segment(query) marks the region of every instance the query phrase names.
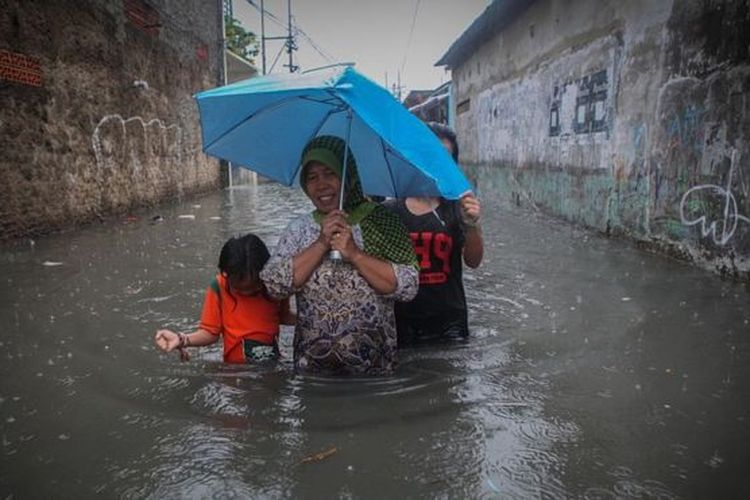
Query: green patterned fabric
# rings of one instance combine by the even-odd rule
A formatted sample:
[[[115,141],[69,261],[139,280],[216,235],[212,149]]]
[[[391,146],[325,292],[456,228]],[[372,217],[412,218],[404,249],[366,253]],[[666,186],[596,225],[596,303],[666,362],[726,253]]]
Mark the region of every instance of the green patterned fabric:
[[[365,251],[369,254],[394,263],[411,265],[418,269],[418,263],[411,240],[405,227],[397,215],[377,204],[368,217],[363,220],[360,225],[365,246]]]
[[[364,242],[364,251],[371,255],[394,263],[418,266],[412,244],[405,227],[398,216],[383,207],[368,200],[363,193],[357,170],[356,161],[350,149],[347,158],[347,169],[344,199],[344,211],[348,214],[347,220],[350,225],[360,225]],[[307,165],[312,161],[316,161],[327,166],[341,178],[345,144],[343,139],[333,136],[319,136],[309,142],[302,154],[301,184],[306,192],[305,178]],[[317,222],[321,223],[325,215],[315,209],[313,216]]]

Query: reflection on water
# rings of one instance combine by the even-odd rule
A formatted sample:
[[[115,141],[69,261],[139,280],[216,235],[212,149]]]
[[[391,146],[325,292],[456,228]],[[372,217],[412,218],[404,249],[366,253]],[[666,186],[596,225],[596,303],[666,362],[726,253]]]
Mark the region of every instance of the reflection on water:
[[[0,401],[2,445],[0,496],[67,497],[97,494],[127,498],[198,497],[290,497],[613,498],[746,497],[750,491],[744,468],[750,457],[746,442],[750,437],[750,303],[747,289],[679,263],[635,251],[622,242],[601,239],[574,228],[485,199],[485,216],[486,263],[478,270],[465,273],[473,335],[467,343],[402,351],[399,372],[387,379],[343,380],[295,376],[291,367],[291,329],[283,329],[282,350],[287,356],[275,367],[259,370],[223,365],[219,345],[196,351],[190,364],[157,352],[151,341],[156,328],[190,329],[198,318],[203,291],[214,272],[219,248],[228,236],[253,230],[272,246],[289,219],[310,208],[298,192],[273,185],[233,189],[159,210],[164,221],[152,220],[154,214],[5,248],[0,254],[3,281],[0,311],[3,326]]]

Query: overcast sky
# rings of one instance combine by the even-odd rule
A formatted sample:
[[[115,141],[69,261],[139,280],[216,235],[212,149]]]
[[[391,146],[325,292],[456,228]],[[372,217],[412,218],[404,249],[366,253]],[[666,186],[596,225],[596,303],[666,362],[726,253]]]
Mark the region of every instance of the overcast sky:
[[[451,44],[489,4],[487,0],[292,0],[292,16],[298,27],[306,33],[319,50],[315,49],[310,41],[303,36],[297,38],[299,49],[295,54],[295,62],[304,70],[336,62],[355,62],[358,70],[384,85],[387,71],[389,85],[395,83],[400,68],[402,85],[406,92],[413,89],[431,89],[450,79],[450,73],[441,68],[434,67],[434,63],[445,53]],[[287,0],[265,0],[265,8],[283,23],[283,27],[271,18],[266,17],[266,36],[286,36]],[[245,28],[260,35],[260,14],[248,0],[233,0],[234,16],[239,19]],[[267,67],[270,68],[284,41],[267,41]],[[288,63],[288,57],[284,51],[272,72],[289,71],[281,65]],[[256,63],[260,70],[261,59],[259,54]],[[260,0],[252,0],[253,4],[260,5]]]

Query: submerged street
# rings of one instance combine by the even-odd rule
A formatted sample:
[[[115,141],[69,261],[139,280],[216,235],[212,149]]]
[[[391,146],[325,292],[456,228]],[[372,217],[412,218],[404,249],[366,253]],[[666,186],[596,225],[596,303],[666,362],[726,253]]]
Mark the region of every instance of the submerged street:
[[[746,470],[750,452],[750,294],[746,285],[726,281],[689,265],[639,251],[623,241],[605,239],[542,215],[506,205],[483,192],[485,262],[478,270],[465,272],[472,336],[467,343],[403,350],[395,377],[379,379],[331,379],[296,376],[291,369],[292,328],[282,329],[282,363],[263,370],[221,364],[220,344],[193,351],[190,363],[159,353],[152,341],[157,327],[188,331],[197,323],[204,291],[214,274],[221,244],[231,235],[254,231],[271,247],[290,218],[312,208],[301,192],[271,184],[233,188],[131,217],[4,248],[0,251],[2,346],[0,495],[25,497],[244,497],[657,498],[742,498],[750,494]]]

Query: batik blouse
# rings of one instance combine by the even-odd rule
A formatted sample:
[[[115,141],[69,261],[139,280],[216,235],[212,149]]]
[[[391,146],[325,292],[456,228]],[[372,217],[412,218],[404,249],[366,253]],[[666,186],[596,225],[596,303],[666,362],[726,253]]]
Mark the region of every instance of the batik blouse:
[[[351,263],[326,259],[313,272],[307,281],[298,288],[293,287],[293,257],[311,245],[319,237],[320,226],[311,214],[305,214],[290,223],[284,231],[274,252],[260,275],[270,296],[280,299],[296,295],[297,319],[294,340],[294,366],[299,372],[330,374],[390,374],[396,363],[397,339],[394,315],[394,301],[410,301],[418,292],[418,269],[412,264],[392,263],[397,283],[396,291],[388,295],[377,294]],[[353,239],[360,248],[365,248],[360,223],[352,226]],[[402,236],[408,240],[408,235],[404,232]]]

